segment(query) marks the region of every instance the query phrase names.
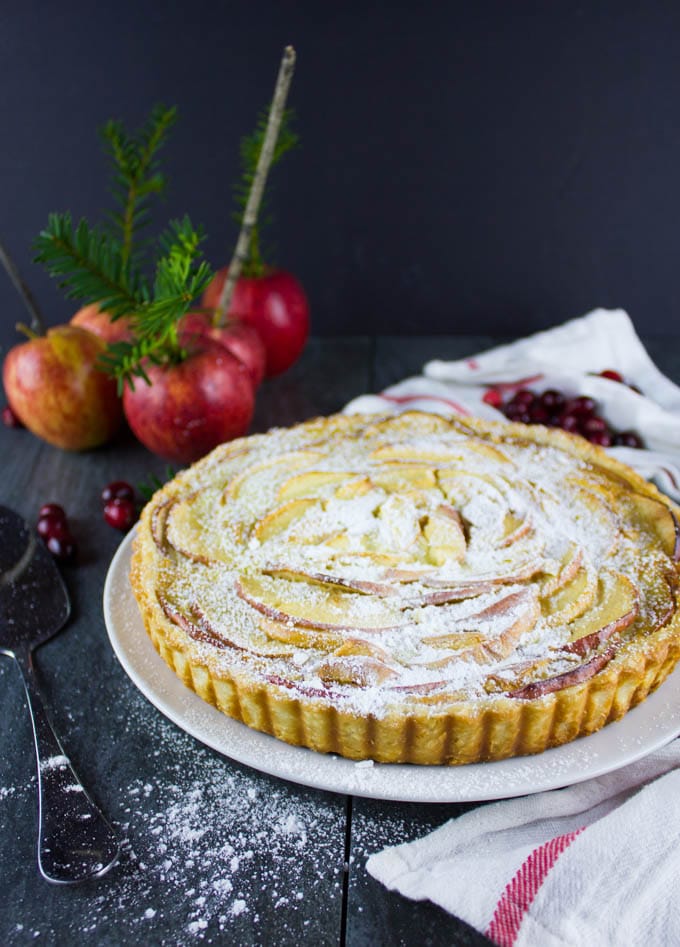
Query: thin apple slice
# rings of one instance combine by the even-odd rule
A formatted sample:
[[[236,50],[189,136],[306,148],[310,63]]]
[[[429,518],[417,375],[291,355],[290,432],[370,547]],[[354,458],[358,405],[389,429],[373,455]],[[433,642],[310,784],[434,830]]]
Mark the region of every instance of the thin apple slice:
[[[582,615],[592,606],[596,598],[598,589],[598,580],[597,575],[590,563],[586,563],[578,569],[573,579],[561,587],[552,595],[541,595],[541,601],[545,622],[548,627],[556,627],[569,624]]]
[[[337,499],[344,500],[349,500],[363,496],[375,488],[374,482],[367,476],[363,476],[348,481],[339,485],[335,491],[334,495]]]
[[[566,652],[583,655],[598,648],[615,635],[620,633],[632,624],[639,614],[639,598],[636,588],[627,576],[610,570],[603,570],[599,578],[597,599],[590,610],[568,626],[570,641],[561,649]]]
[[[268,513],[255,524],[253,532],[255,537],[262,543],[275,537],[287,529],[309,509],[317,505],[318,500],[310,498],[300,498],[290,500]]]
[[[308,586],[302,590],[302,594],[295,588],[300,584],[295,582],[290,583],[254,576],[241,576],[235,583],[236,594],[258,612],[276,621],[286,622],[306,628],[313,628],[333,631],[348,630],[358,633],[375,633],[393,630],[404,625],[398,610],[386,606],[382,600],[368,600],[354,593],[335,590],[330,594],[320,590],[314,595],[314,586]]]
[[[436,566],[441,566],[449,560],[460,561],[465,557],[467,542],[462,520],[458,511],[448,504],[440,504],[433,512],[428,515],[422,528],[422,532],[427,544],[426,559]]]
[[[293,471],[322,459],[324,455],[321,451],[308,449],[304,449],[285,453],[275,457],[252,463],[231,479],[224,490],[222,497],[222,502],[231,502],[238,498],[247,499],[247,494],[258,494],[260,477],[265,476],[271,483],[278,480],[288,472]]]
[[[294,625],[288,622],[275,621],[263,617],[258,624],[260,631],[270,639],[300,649],[318,649],[326,652],[330,649],[338,648],[344,641],[344,635],[318,629],[303,628],[298,625]]]
[[[432,468],[423,466],[406,466],[402,468],[382,468],[372,473],[371,477],[374,484],[388,492],[406,491],[414,489],[425,490],[434,489],[436,485],[436,476]]]
[[[541,587],[541,595],[545,597],[553,595],[559,591],[576,577],[583,564],[584,551],[582,547],[575,543],[570,543],[566,554],[562,560],[559,571],[542,582]]]
[[[425,662],[425,667],[441,667],[461,659],[472,660],[481,664],[505,659],[515,650],[522,636],[533,628],[540,614],[540,608],[536,594],[533,589],[522,589],[503,597],[481,611],[452,623],[452,630],[442,635],[425,636],[422,643],[437,648],[441,648],[454,652],[443,658]],[[460,636],[467,633],[470,637],[470,644],[466,648]]]
[[[509,547],[523,538],[527,537],[534,529],[533,522],[530,516],[519,516],[510,510],[505,517],[503,525],[504,534],[501,543],[502,547]]]
[[[263,573],[272,577],[292,581],[304,582],[309,584],[318,585],[326,589],[335,588],[352,591],[366,595],[376,595],[380,597],[390,597],[398,594],[398,589],[393,585],[352,578],[347,578],[324,573],[309,572],[283,565],[275,565],[262,569]]]
[[[317,674],[325,684],[352,685],[364,688],[378,686],[388,680],[397,677],[397,672],[382,661],[370,656],[358,655],[354,656],[340,657],[331,656],[317,668]]]
[[[626,495],[627,505],[641,526],[655,535],[661,545],[663,552],[675,562],[680,561],[680,524],[676,515],[662,500],[636,492],[632,492]]]
[[[281,501],[303,497],[317,497],[324,487],[335,486],[346,484],[347,480],[355,480],[358,474],[345,471],[330,471],[308,470],[301,473],[297,473],[283,481],[277,492],[277,500]]]
[[[596,655],[586,662],[560,674],[538,681],[534,681],[508,693],[509,697],[519,699],[535,699],[563,689],[589,680],[605,667],[615,655],[616,649],[611,646],[604,651]]]
[[[167,543],[182,556],[207,565],[218,562],[229,563],[233,561],[234,540],[236,536],[232,527],[227,520],[227,514],[219,504],[220,491],[206,488],[195,492],[180,501],[174,502],[168,512],[165,521],[165,536]],[[214,541],[216,533],[216,516],[224,521],[220,526],[219,534],[232,540],[220,544]]]

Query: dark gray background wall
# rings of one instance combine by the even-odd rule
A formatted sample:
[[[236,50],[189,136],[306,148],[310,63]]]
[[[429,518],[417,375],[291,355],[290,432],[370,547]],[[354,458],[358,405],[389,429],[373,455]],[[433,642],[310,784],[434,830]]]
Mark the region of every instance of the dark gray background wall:
[[[137,125],[157,100],[178,105],[181,117],[165,156],[171,186],[161,219],[187,212],[208,231],[207,256],[216,265],[227,261],[235,238],[230,191],[238,172],[238,142],[270,97],[283,45],[293,43],[299,56],[291,97],[304,146],[274,173],[272,198],[276,219],[270,234],[278,263],[298,274],[310,295],[315,333],[528,332],[579,314],[596,305],[626,307],[642,333],[679,335],[680,243],[680,5],[670,2],[535,3],[488,0],[467,3],[248,2],[119,0],[115,3],[68,0],[60,4],[27,0],[0,7],[1,128],[0,171],[1,232],[54,324],[76,311],[31,259],[31,244],[52,209],[97,218],[107,206],[106,172],[96,131],[110,116]],[[0,341],[8,341],[21,310],[8,282],[0,275]]]

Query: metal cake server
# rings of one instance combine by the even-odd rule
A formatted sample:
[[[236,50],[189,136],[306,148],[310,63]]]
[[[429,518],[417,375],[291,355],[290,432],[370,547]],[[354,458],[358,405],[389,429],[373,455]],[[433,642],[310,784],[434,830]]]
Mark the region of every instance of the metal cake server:
[[[101,876],[117,861],[120,845],[114,831],[80,783],[51,725],[41,697],[32,658],[34,649],[60,631],[70,615],[70,604],[66,588],[58,569],[43,543],[18,514],[6,507],[0,505],[0,653],[14,658],[22,672],[33,728],[38,769],[39,811],[38,866],[43,877],[50,882],[66,884]]]

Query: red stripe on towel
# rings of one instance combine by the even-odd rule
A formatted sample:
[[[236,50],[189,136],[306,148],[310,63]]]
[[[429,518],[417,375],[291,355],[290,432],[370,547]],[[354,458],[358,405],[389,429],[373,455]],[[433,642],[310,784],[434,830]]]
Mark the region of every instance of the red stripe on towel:
[[[495,913],[485,934],[501,947],[512,947],[515,943],[523,919],[550,870],[559,856],[582,830],[582,829],[553,838],[532,852],[508,884],[496,906]]]
[[[464,406],[450,399],[435,395],[420,393],[422,394],[404,395],[399,396],[387,394],[383,392],[379,395],[383,399],[396,404],[407,404],[422,400],[427,401],[436,401],[449,407],[456,412],[466,416],[470,416],[470,410]]]

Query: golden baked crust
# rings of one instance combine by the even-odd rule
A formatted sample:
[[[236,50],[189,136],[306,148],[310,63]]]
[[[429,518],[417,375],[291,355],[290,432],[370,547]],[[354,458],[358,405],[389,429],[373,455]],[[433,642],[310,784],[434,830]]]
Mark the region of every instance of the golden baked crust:
[[[663,681],[680,658],[680,624],[676,604],[680,511],[650,483],[581,438],[538,426],[500,424],[412,412],[386,418],[338,415],[224,444],[162,488],[144,509],[134,544],[131,581],[147,630],[157,650],[188,687],[229,716],[287,742],[356,759],[424,764],[459,764],[536,753],[593,732],[624,715]]]

